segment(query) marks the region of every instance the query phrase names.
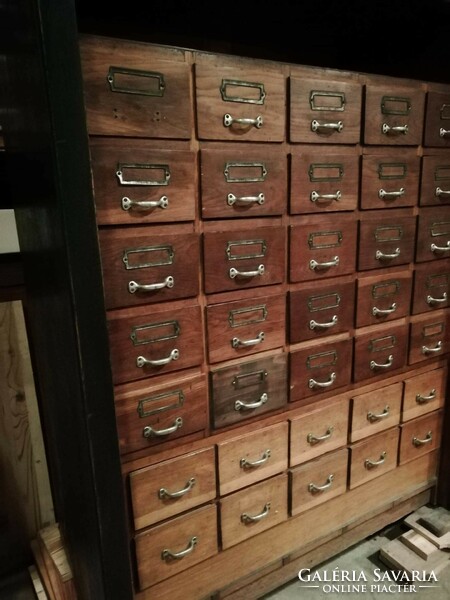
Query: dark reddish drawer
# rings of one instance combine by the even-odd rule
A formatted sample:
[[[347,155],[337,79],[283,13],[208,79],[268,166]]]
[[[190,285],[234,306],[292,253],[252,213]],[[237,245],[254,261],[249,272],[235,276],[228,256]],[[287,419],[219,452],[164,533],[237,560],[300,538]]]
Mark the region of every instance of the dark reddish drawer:
[[[442,425],[443,411],[437,411],[421,417],[420,417],[402,425],[401,430],[399,454],[399,464],[403,464],[434,450],[440,446],[442,431]]]
[[[424,142],[424,146],[437,147],[450,147],[450,94],[430,91],[427,96],[427,103]]]
[[[414,274],[413,314],[415,314],[432,311],[441,308],[447,308],[450,304],[450,260],[447,259],[431,265],[427,264],[420,264],[416,266]]]
[[[390,324],[383,327],[378,327],[375,331],[355,336],[354,371],[354,381],[357,382],[365,379],[384,374],[387,376],[392,372],[406,365],[408,336],[407,326],[404,324],[394,325]]]
[[[428,315],[418,317],[410,326],[410,337],[409,364],[414,364],[440,355],[445,354],[449,351],[449,323],[450,315],[448,310],[444,310]]]
[[[450,203],[450,154],[442,154],[438,156],[424,156],[422,160],[422,174],[420,200],[420,206],[446,205]]]
[[[360,275],[358,281],[358,287],[356,309],[356,319],[357,327],[363,327],[368,325],[377,324],[397,319],[408,315],[410,310],[412,282],[412,275],[410,271],[406,270],[395,273],[376,275]]]
[[[418,221],[418,229],[416,253],[416,261],[421,262],[440,259],[450,257],[450,207],[421,209]]]
[[[416,220],[415,216],[401,217],[396,216],[391,218],[387,217],[360,221],[360,239],[358,261],[358,270],[364,270],[396,266],[414,261],[414,250],[416,226]]]

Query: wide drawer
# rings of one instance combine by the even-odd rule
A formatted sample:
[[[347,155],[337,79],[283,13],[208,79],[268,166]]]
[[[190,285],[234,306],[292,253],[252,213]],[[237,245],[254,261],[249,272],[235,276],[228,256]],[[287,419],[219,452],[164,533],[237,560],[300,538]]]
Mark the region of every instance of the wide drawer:
[[[285,151],[271,146],[253,147],[230,144],[220,149],[201,149],[202,218],[225,218],[248,217],[264,215],[270,216],[284,214],[287,210],[287,157]]]
[[[137,567],[140,589],[144,589],[156,583],[172,576],[216,554],[218,550],[217,535],[217,510],[215,505],[210,505],[193,511],[136,535],[135,544]]]
[[[350,434],[350,441],[355,442],[371,435],[390,428],[399,424],[403,389],[403,384],[401,382],[380,388],[374,391],[354,396],[352,400],[352,412]]]
[[[409,263],[414,260],[415,237],[416,231],[416,216],[386,217],[361,221],[359,237],[360,241],[358,257],[358,270],[365,270],[396,266]]]
[[[450,147],[450,94],[430,91],[427,95],[427,100],[426,119],[424,137],[424,146],[437,147]]]
[[[450,153],[434,156],[424,156],[422,160],[422,172],[420,202],[420,206],[436,206],[448,205],[450,202]]]
[[[401,426],[401,433],[399,457],[399,464],[403,464],[434,450],[440,446],[442,427],[442,421],[443,411],[440,410],[407,422]]]
[[[285,353],[274,356],[240,363],[232,366],[212,369],[210,374],[211,392],[211,407],[213,426],[216,428],[237,423],[261,416],[270,411],[283,407],[287,402],[287,362]]]
[[[450,207],[442,207],[438,208],[426,208],[421,210],[418,221],[418,230],[416,252],[416,261],[421,262],[435,260],[439,260],[450,256]]]
[[[408,421],[415,418],[442,407],[445,402],[447,374],[445,367],[431,370],[419,375],[407,378],[404,383],[404,392],[402,410],[402,421]]]
[[[416,265],[414,273],[414,277],[413,314],[423,313],[432,311],[442,308],[446,308],[450,306],[450,260],[443,260],[430,265],[429,263]]]
[[[371,275],[361,275],[358,279],[356,311],[356,319],[357,327],[362,327],[394,320],[408,315],[410,310],[412,281],[412,276],[410,270],[406,270],[395,273]]]
[[[152,228],[143,228],[133,227],[124,229],[100,230],[99,236],[104,284],[106,308],[117,308],[132,305],[152,303],[167,300],[195,296],[199,289],[199,279],[195,266],[199,261],[199,239],[197,233],[176,233],[173,229],[168,233],[153,234]]]
[[[222,546],[224,550],[241,542],[286,520],[288,516],[288,474],[282,474],[263,482],[254,485],[221,499],[220,504],[220,515]]]
[[[291,503],[291,515],[294,516],[344,493],[347,488],[347,479],[348,459],[349,453],[347,448],[343,448],[314,460],[294,469],[290,473]]]
[[[385,473],[394,469],[397,465],[397,457],[399,441],[399,428],[396,427],[386,431],[370,437],[351,446],[350,482],[349,487],[352,489]]]
[[[210,447],[131,472],[129,477],[134,523],[134,528],[139,529],[163,520],[212,500],[216,497],[215,454],[214,448]]]
[[[449,321],[450,315],[448,310],[445,310],[421,317],[411,323],[410,328],[409,364],[415,364],[428,359],[447,353],[449,350]]]

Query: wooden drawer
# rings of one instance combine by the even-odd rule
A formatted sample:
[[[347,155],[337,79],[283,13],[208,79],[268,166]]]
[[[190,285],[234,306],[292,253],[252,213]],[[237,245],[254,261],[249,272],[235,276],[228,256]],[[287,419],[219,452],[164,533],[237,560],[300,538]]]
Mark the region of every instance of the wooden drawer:
[[[241,542],[286,520],[288,516],[287,506],[288,502],[288,474],[282,474],[263,482],[254,485],[220,500],[220,515],[222,542],[222,546],[224,550]]]
[[[410,331],[409,364],[414,364],[449,352],[449,311],[445,310],[428,315],[419,318],[410,324]]]
[[[349,398],[344,398],[337,400],[330,400],[322,407],[290,419],[290,466],[306,462],[318,456],[341,447],[347,443],[349,419]]]
[[[353,210],[357,207],[359,179],[359,157],[354,154],[325,153],[316,149],[292,153],[291,160],[290,212],[294,214],[309,213],[324,213],[322,212]]]
[[[208,354],[210,363],[215,363],[233,358],[244,357],[258,352],[283,346],[285,342],[285,325],[286,317],[285,294],[280,294],[273,296],[263,296],[210,305],[206,309],[208,334]]]
[[[442,427],[442,417],[443,411],[439,410],[408,422],[401,426],[401,432],[399,458],[399,464],[403,464],[434,450],[440,446]]]
[[[285,267],[285,230],[281,226],[261,227],[236,231],[229,225],[230,229],[225,231],[209,231],[204,233],[204,258],[205,292],[209,293],[282,283],[284,279]]]
[[[121,135],[141,137],[190,139],[192,130],[192,105],[190,68],[184,61],[184,56],[181,50],[156,48],[152,45],[115,39],[80,37],[80,50],[82,63],[88,131],[95,135]]]
[[[416,252],[416,262],[421,262],[435,260],[439,260],[450,256],[450,207],[442,207],[436,208],[422,209],[419,216],[418,223],[418,230]]]
[[[216,428],[241,422],[251,418],[258,417],[270,411],[283,407],[287,402],[287,367],[285,354],[279,354],[274,356],[241,363],[231,366],[212,369],[210,374],[211,388],[211,406],[213,425]]]
[[[218,550],[217,537],[217,510],[214,504],[188,513],[136,535],[135,544],[139,586],[141,590],[180,572],[216,554]],[[177,558],[180,552],[185,552],[184,556]]]
[[[187,375],[176,377],[172,375],[166,375],[151,380],[151,386],[147,381],[131,383],[115,387],[116,415],[120,450],[125,453],[147,448],[205,429],[207,424],[207,398],[206,377],[202,375]]]
[[[427,95],[427,100],[426,119],[424,137],[424,146],[437,147],[450,147],[450,94],[430,91]]]
[[[434,156],[424,156],[422,160],[422,172],[420,202],[420,206],[440,206],[450,204],[450,153]]]
[[[421,88],[401,87],[394,84],[377,85],[373,84],[366,85],[365,106],[364,142],[368,144],[383,145],[419,145],[422,140],[425,94]]]
[[[414,258],[414,250],[416,227],[416,217],[412,216],[396,216],[360,221],[360,241],[358,257],[358,270],[364,270],[391,267],[412,262]]]
[[[404,392],[402,410],[402,422],[407,421],[442,407],[445,402],[446,380],[446,368],[438,368],[419,375],[407,378],[404,383]]]
[[[289,295],[290,321],[290,342],[293,343],[322,337],[326,335],[347,331],[353,327],[355,287],[354,282],[337,279],[330,283],[322,282],[303,286],[300,290],[291,291]]]
[[[356,229],[356,222],[353,216],[339,214],[332,218],[318,215],[304,218],[302,224],[290,226],[290,278],[291,282],[322,279],[326,277],[333,277],[353,272],[355,267]]]
[[[433,311],[437,309],[450,307],[450,260],[443,259],[443,260],[430,265],[429,263],[417,265],[414,272],[414,285],[413,308],[412,313],[415,314]]]
[[[349,384],[351,380],[352,354],[353,345],[351,339],[310,344],[305,348],[290,352],[290,401],[296,401],[321,394],[326,391],[337,389],[342,386]]]
[[[403,384],[400,382],[394,384],[374,390],[374,391],[354,396],[352,400],[352,411],[350,435],[350,441],[355,442],[359,440],[390,428],[399,424],[403,389]]]
[[[383,374],[388,375],[397,369],[401,368],[406,364],[408,339],[407,328],[406,324],[390,324],[383,327],[379,327],[373,330],[369,333],[361,334],[355,336],[354,369],[354,381],[357,382],[365,379]]]
[[[197,167],[195,153],[187,151],[157,149],[153,144],[143,140],[93,139],[90,144],[92,173],[94,185],[97,221],[99,225],[153,223],[194,220],[197,194],[195,180]]]
[[[373,479],[380,476],[396,468],[399,439],[399,428],[396,427],[386,431],[370,437],[351,446],[350,481],[349,487],[352,489]]]
[[[123,229],[101,230],[99,236],[104,283],[106,308],[113,308],[158,302],[166,300],[195,296],[200,288],[196,266],[199,262],[199,241],[197,233],[175,233],[175,228],[164,234],[154,234],[152,228],[127,228]]]
[[[357,144],[360,140],[362,86],[355,82],[326,79],[313,79],[302,77],[290,76],[290,142],[346,144]]]
[[[266,146],[260,147],[236,145],[231,144],[219,149],[201,149],[201,156],[202,218],[230,218],[266,215],[273,216],[287,212],[287,159],[286,152],[280,149]]]
[[[132,472],[129,477],[134,523],[134,528],[139,529],[153,524],[214,499],[216,495],[215,460],[215,449],[211,447],[161,462]]]
[[[291,515],[294,516],[344,493],[347,488],[348,451],[347,447],[321,457],[292,470],[290,474],[291,502]]]
[[[187,302],[182,306],[175,308],[166,305],[149,307],[145,306],[121,311],[113,311],[107,313],[113,381],[116,384],[161,374],[201,364],[203,359],[203,340],[200,307],[192,302]]]
[[[197,117],[198,123],[198,135],[200,139],[232,140],[239,141],[280,141],[284,139],[286,105],[285,90],[285,78],[278,66],[271,67],[266,63],[239,58],[234,60],[211,55],[201,57],[204,62],[196,62],[195,69]]]
[[[356,311],[356,319],[357,327],[363,327],[369,325],[382,323],[400,318],[409,314],[411,301],[412,273],[408,270],[395,273],[371,275],[361,275],[358,280]]]
[[[412,150],[402,149],[398,149],[382,155],[364,155],[362,165],[361,209],[377,209],[394,208],[417,205],[418,199],[420,160]]]

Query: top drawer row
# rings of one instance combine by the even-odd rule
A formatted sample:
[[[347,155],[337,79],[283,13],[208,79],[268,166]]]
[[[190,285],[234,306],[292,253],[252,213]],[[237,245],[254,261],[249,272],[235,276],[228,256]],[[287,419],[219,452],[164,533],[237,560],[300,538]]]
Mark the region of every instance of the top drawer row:
[[[450,93],[428,92],[425,129],[425,90],[420,83],[389,79],[384,82],[368,83],[365,88],[363,113],[363,87],[355,73],[344,76],[336,71],[333,79],[327,71],[311,70],[312,78],[290,67],[289,81],[286,75],[287,65],[244,59],[220,57],[213,55],[200,55],[194,67],[197,131],[199,139],[218,140],[277,142],[285,139],[287,102],[290,108],[288,125],[290,142],[357,144],[363,139],[365,144],[392,145],[420,145],[424,131],[424,146],[450,146]],[[193,130],[194,110],[191,70],[183,51],[143,44],[88,37],[82,40],[81,51],[89,133],[96,135],[120,135],[158,138],[189,139]]]

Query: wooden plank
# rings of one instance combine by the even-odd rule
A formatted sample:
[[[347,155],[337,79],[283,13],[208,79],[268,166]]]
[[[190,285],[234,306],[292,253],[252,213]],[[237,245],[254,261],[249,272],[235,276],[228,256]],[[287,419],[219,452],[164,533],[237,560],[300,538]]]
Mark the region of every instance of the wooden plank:
[[[440,537],[436,535],[425,526],[423,519],[426,519],[434,510],[438,510],[439,508],[422,507],[420,510],[413,514],[408,516],[404,523],[419,533],[435,545],[438,549],[450,548],[450,533],[446,533]]]
[[[42,581],[47,595],[49,600],[60,600],[55,596],[55,592],[52,586],[52,583],[50,579],[39,542],[35,539],[30,542],[30,544],[33,554],[38,572]]]
[[[387,543],[385,547],[381,548],[379,554],[380,559],[391,568],[399,569],[407,573],[410,577],[413,571],[430,574],[432,571],[437,574],[449,565],[449,554],[436,548],[436,552],[431,555],[428,560],[425,560],[409,547],[403,543],[401,539],[395,539]]]
[[[54,566],[58,571],[60,577],[63,582],[67,582],[73,578],[72,570],[67,558],[60,531],[59,524],[56,523],[48,527],[39,531],[38,535],[40,540],[45,547],[46,551],[52,559]]]
[[[34,564],[28,567],[34,590],[36,594],[38,600],[48,600],[48,597],[44,587],[38,571]]]
[[[421,559],[427,560],[437,551],[437,547],[419,533],[413,530],[408,530],[407,532],[400,536],[399,540],[406,546],[411,550],[417,554]]]

